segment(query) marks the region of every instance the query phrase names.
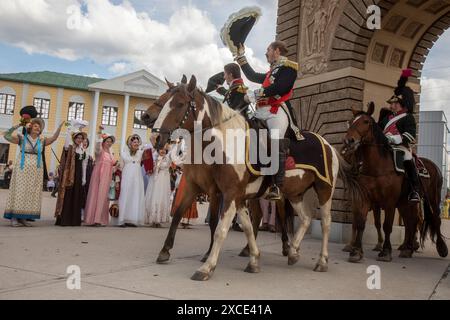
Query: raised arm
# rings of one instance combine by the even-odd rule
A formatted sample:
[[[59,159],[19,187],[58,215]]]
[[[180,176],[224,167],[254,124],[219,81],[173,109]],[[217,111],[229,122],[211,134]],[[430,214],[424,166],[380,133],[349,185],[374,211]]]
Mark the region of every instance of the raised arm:
[[[254,70],[249,64],[245,56],[241,56],[237,61],[241,68],[247,79],[253,82],[261,84],[265,81],[266,75],[267,74],[262,73],[258,73],[254,71]]]
[[[59,136],[63,125],[64,125],[65,121],[63,121],[59,126],[53,136],[49,138],[45,139],[45,144],[46,146],[50,145],[57,140]]]
[[[15,135],[14,132],[22,125],[18,125],[14,126],[7,131],[3,133],[5,139],[9,142],[15,144],[19,144],[20,142],[20,140],[16,133]]]

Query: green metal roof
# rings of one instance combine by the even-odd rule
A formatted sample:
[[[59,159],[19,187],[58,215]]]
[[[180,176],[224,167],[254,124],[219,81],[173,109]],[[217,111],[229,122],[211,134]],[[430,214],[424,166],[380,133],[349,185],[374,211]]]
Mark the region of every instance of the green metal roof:
[[[0,80],[10,81],[24,83],[56,87],[63,88],[83,90],[88,90],[88,86],[91,84],[105,80],[106,79],[88,77],[54,72],[46,71],[40,72],[16,73],[4,74],[0,74]]]

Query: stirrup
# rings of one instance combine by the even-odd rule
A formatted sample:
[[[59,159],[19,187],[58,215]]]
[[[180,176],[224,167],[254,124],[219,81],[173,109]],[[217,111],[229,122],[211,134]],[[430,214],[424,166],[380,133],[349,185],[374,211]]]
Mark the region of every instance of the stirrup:
[[[421,201],[420,194],[419,196],[418,192],[414,191],[409,194],[408,199],[411,202],[419,202]]]
[[[270,187],[268,193],[264,196],[265,200],[272,201],[276,201],[281,200],[281,193],[280,188],[276,185],[274,185]]]
[[[298,141],[302,141],[305,140],[305,137],[303,136],[298,128],[296,128],[295,133],[296,138]]]

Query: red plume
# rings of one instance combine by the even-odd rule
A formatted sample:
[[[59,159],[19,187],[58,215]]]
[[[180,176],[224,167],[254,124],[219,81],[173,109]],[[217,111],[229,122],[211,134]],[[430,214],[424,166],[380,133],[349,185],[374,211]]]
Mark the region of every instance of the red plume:
[[[410,69],[406,69],[402,71],[402,75],[400,76],[408,78],[412,76],[412,70]]]

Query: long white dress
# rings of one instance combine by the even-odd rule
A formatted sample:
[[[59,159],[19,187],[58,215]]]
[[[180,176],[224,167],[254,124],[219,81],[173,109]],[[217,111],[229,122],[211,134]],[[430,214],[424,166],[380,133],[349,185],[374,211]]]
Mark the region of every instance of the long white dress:
[[[145,204],[144,183],[141,168],[141,162],[144,149],[142,148],[138,149],[135,155],[131,155],[129,150],[127,147],[121,154],[121,159],[123,163],[123,166],[121,182],[121,190],[119,198],[119,215],[117,223],[118,225],[122,225],[125,223],[129,223],[137,225],[144,220],[145,208]]]
[[[171,195],[170,176],[169,169],[172,161],[170,155],[168,154],[164,156],[158,155],[156,161],[154,172],[149,182],[145,199],[145,224],[162,223],[169,222],[170,212],[170,199]]]

